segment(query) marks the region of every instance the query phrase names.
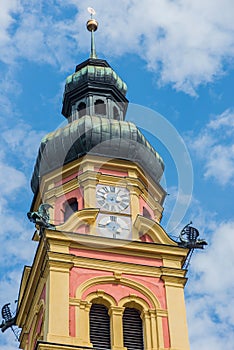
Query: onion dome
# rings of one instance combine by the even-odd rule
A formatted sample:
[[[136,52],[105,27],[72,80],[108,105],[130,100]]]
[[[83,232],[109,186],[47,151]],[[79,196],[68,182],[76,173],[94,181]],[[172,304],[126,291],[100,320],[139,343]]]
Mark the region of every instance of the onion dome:
[[[77,66],[75,72],[66,79],[65,91],[64,92],[62,114],[71,122],[84,114],[79,115],[79,111],[86,109],[86,113],[90,115],[97,114],[92,108],[97,101],[103,101],[108,110],[113,110],[115,106],[120,120],[125,118],[128,102],[127,98],[125,97],[127,90],[127,84],[122,80],[105,60],[90,58]],[[109,112],[108,117],[111,118],[115,118]],[[78,107],[83,105],[83,108]]]
[[[103,118],[99,116],[85,116],[51,133],[50,133],[42,140],[32,178],[31,185],[33,192],[36,193],[39,187],[39,180],[42,176],[71,162],[83,156],[88,154],[116,159],[122,159],[136,163],[156,182],[159,183],[164,170],[164,164],[162,159],[146,139],[137,127],[133,123],[124,121],[118,121],[113,119]]]
[[[91,33],[91,51],[90,58],[77,66],[75,72],[67,78],[64,91],[62,112],[68,121],[68,125],[49,134],[42,140],[39,151],[31,182],[31,186],[35,196],[39,189],[40,179],[45,175],[55,170],[88,154],[115,159],[120,159],[136,163],[158,184],[164,171],[164,165],[162,159],[134,124],[124,120],[127,111],[128,101],[126,97],[127,87],[123,80],[119,77],[106,61],[97,58],[94,37],[94,33],[97,29],[98,25],[97,21],[91,17],[87,24],[87,28]]]

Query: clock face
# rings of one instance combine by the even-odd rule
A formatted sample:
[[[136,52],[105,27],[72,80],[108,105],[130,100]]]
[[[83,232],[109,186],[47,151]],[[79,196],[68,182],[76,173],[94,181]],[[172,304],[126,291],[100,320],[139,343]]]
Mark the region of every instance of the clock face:
[[[100,208],[104,210],[118,212],[129,212],[129,205],[130,201],[129,192],[126,188],[118,187],[111,186],[97,185],[96,193],[96,197],[97,205]]]
[[[110,215],[104,215],[100,214],[97,224],[98,229],[100,234],[106,237],[113,238],[130,239],[131,233],[130,222],[130,218],[124,217],[123,218],[118,216]]]

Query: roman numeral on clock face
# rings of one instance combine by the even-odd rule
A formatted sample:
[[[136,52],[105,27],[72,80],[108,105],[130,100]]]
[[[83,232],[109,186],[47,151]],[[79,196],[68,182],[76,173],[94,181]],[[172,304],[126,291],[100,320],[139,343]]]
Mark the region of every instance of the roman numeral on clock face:
[[[97,185],[96,196],[97,206],[102,209],[113,212],[122,212],[126,210],[129,206],[130,202],[130,198],[128,190],[125,188],[121,187]]]
[[[121,217],[117,215],[113,215],[99,214],[98,220],[97,222],[98,234],[105,237],[121,239],[129,239],[131,236],[131,222],[129,217]]]

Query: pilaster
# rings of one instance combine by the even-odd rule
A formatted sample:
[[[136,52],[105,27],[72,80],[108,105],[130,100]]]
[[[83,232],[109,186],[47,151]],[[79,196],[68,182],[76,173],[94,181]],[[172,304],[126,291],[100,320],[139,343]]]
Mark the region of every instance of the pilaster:
[[[89,315],[90,309],[92,304],[86,301],[78,300],[76,306],[76,337],[79,343],[83,346],[93,346],[90,342],[89,325]]]
[[[166,297],[168,313],[169,331],[170,335],[171,349],[188,350],[190,349],[188,335],[188,330],[187,325],[185,304],[184,295],[184,290],[185,278],[179,278],[168,276],[163,276],[162,279],[164,280],[166,293]]]
[[[79,176],[79,182],[82,187],[83,187],[84,203],[84,208],[95,208],[96,206],[96,191],[97,177],[95,172],[93,171],[87,170]]]
[[[127,188],[130,190],[131,204],[132,222],[134,222],[136,218],[140,211],[139,196],[140,191],[137,187],[133,186],[128,186]],[[134,239],[139,239],[139,236],[135,237],[132,238]]]
[[[151,333],[152,339],[151,337],[152,343],[152,350],[157,350],[158,348],[158,338],[159,338],[158,334],[159,332],[157,324],[157,317],[156,310],[149,310],[150,319]]]
[[[48,268],[48,277],[46,287],[46,316],[45,318],[46,322],[45,327],[46,341],[55,341],[61,340],[62,344],[64,339],[69,337],[69,275],[70,265],[57,262],[50,261]]]
[[[150,315],[148,310],[143,310],[142,314],[141,312],[141,317],[143,321],[144,332],[144,336],[145,350],[150,350],[152,349],[151,332],[152,334],[151,328],[151,324]]]
[[[112,346],[112,350],[128,350],[124,347],[123,340],[123,326],[122,322],[123,314],[125,308],[123,307],[111,306],[109,310],[109,314],[111,319],[111,324]]]

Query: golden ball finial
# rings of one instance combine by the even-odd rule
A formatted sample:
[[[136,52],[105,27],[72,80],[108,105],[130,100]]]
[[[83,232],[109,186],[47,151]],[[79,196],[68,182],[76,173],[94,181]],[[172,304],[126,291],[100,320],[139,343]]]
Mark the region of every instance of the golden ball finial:
[[[91,16],[91,19],[87,21],[87,23],[86,25],[89,32],[90,30],[91,34],[91,51],[90,58],[95,59],[97,59],[97,56],[95,46],[94,33],[97,29],[98,27],[98,23],[93,17],[96,13],[94,9],[90,7],[87,8],[89,9],[87,9]]]
[[[96,13],[96,12],[92,7],[88,7],[87,9],[91,16],[91,19],[87,21],[87,24],[86,24],[88,31],[93,32],[95,32],[98,28],[98,23],[93,17]]]
[[[93,32],[91,31],[95,32],[98,28],[98,23],[95,19],[91,18],[92,19],[88,20],[86,25],[88,30],[88,31]]]

